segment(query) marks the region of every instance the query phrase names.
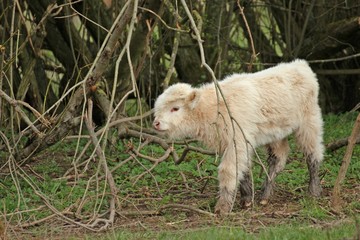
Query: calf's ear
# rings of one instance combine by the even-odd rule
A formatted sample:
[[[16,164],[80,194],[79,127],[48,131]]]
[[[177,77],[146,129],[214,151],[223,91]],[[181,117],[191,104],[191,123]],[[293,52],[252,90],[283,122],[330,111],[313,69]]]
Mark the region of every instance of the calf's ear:
[[[200,97],[200,92],[198,90],[194,90],[187,96],[186,101],[190,108],[190,109],[194,109],[197,105],[199,101]]]

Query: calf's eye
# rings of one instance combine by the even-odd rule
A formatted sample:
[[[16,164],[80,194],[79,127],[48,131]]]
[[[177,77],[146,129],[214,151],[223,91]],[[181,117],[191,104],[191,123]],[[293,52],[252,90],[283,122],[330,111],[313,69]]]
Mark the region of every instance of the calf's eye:
[[[175,112],[179,110],[179,107],[173,107],[171,110],[171,112]]]

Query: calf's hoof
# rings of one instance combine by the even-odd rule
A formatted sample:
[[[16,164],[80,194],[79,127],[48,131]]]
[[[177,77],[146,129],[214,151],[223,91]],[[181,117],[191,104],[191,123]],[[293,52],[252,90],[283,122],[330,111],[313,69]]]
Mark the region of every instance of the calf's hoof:
[[[251,207],[252,205],[252,201],[246,201],[244,202],[243,202],[242,206],[246,209]]]
[[[245,196],[241,196],[240,200],[240,204],[241,208],[247,209],[248,208],[252,206],[253,204],[252,199],[253,201],[253,199],[252,195],[247,195]]]
[[[223,216],[231,212],[231,205],[228,203],[224,201],[218,201],[215,207],[215,214],[219,216]]]
[[[313,184],[309,186],[309,194],[314,197],[320,197],[322,191],[322,187],[319,185],[317,185]]]

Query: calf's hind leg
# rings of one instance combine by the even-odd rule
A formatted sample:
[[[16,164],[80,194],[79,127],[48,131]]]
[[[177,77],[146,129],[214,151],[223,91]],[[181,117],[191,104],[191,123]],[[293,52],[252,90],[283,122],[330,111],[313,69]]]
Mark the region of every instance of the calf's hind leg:
[[[298,143],[305,155],[310,177],[309,184],[309,194],[316,197],[320,196],[322,189],[320,183],[319,172],[319,168],[321,163],[323,159],[323,155],[324,147],[322,143],[322,121],[319,108],[314,114],[311,114],[310,116],[296,132],[296,139]]]
[[[239,188],[240,192],[240,202],[241,206],[246,208],[251,206],[252,202],[253,194],[253,188],[252,183],[249,172],[245,172],[247,173],[244,173],[243,179],[240,180],[240,184]]]
[[[265,205],[267,204],[270,197],[273,191],[273,190],[275,183],[275,179],[279,172],[280,172],[284,169],[288,155],[289,151],[289,147],[287,139],[286,138],[279,141],[274,142],[268,145],[268,155],[269,153],[268,160],[267,159],[269,166],[268,175],[266,176],[265,181],[263,186],[263,190],[260,201],[260,204]]]

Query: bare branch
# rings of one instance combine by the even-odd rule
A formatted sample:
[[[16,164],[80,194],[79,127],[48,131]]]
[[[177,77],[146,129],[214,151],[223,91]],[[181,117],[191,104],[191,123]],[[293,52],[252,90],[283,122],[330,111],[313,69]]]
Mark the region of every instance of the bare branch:
[[[175,68],[174,66],[176,57],[178,50],[179,42],[180,38],[180,34],[177,32],[176,31],[173,42],[173,46],[171,56],[169,67],[164,80],[163,83],[163,87],[166,88],[167,88],[171,79],[171,77],[173,74],[175,70]]]
[[[41,138],[42,138],[43,134],[38,130],[30,120],[23,110],[19,107],[19,104],[24,105],[30,109],[36,116],[41,116],[41,114],[39,113],[33,108],[28,104],[22,101],[15,100],[8,96],[4,91],[0,89],[0,98],[2,98],[7,101],[10,105],[14,107],[15,111],[19,114],[24,121],[33,131],[35,133]],[[47,121],[43,118],[41,118],[46,125],[49,125]]]
[[[88,100],[88,111],[86,116],[85,114],[85,121],[88,131],[96,151],[97,155],[100,159],[101,164],[103,167],[104,173],[106,177],[107,182],[108,182],[111,194],[110,204],[110,208],[109,210],[110,212],[109,219],[96,219],[91,226],[95,227],[100,223],[105,223],[105,226],[102,227],[102,229],[106,229],[107,228],[111,225],[113,224],[116,211],[115,207],[115,203],[117,198],[117,193],[118,191],[113,177],[111,172],[108,167],[105,155],[103,150],[101,149],[100,144],[98,140],[95,135],[94,128],[92,120],[92,108],[93,108],[91,100]]]
[[[240,12],[241,15],[245,24],[250,41],[250,45],[252,50],[252,56],[251,54],[250,64],[248,66],[248,71],[251,72],[253,63],[256,59],[257,55],[255,49],[254,43],[251,31],[247,21],[246,17],[244,13],[244,8],[240,5],[240,1],[238,0],[237,0],[237,4],[239,8]]]
[[[183,30],[179,28],[175,28],[170,26],[156,13],[150,9],[142,7],[139,7],[139,9],[150,12],[151,13],[157,17],[160,21],[162,23],[166,26],[165,27],[171,30],[179,32],[184,32],[186,33],[190,31],[186,30]]]

